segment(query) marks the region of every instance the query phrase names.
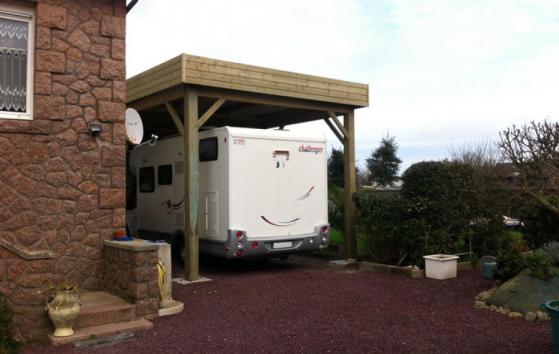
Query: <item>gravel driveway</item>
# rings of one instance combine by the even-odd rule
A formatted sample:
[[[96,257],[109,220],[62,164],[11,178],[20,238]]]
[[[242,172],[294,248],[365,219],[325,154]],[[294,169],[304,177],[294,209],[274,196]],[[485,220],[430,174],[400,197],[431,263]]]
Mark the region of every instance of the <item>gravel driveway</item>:
[[[160,353],[474,353],[552,353],[550,322],[531,322],[508,318],[490,311],[473,308],[473,299],[477,293],[490,287],[492,283],[482,279],[475,270],[461,272],[458,279],[441,281],[426,279],[413,279],[402,276],[379,273],[334,271],[324,268],[318,262],[299,257],[287,262],[252,262],[232,265],[221,261],[214,265],[202,267],[203,275],[213,278],[211,282],[187,285],[174,285],[174,298],[185,303],[185,311],[179,315],[155,319],[152,330],[137,333],[132,340],[109,347],[93,349],[77,349],[71,346],[58,348],[34,346],[25,348],[24,353]]]

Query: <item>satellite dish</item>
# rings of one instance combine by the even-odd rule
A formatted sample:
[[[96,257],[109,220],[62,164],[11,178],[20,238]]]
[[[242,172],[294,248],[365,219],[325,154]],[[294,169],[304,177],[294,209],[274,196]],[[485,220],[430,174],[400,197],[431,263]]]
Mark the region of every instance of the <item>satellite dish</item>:
[[[141,118],[139,114],[136,110],[132,108],[128,108],[126,111],[126,115],[125,120],[127,141],[131,144],[136,145],[140,144],[143,138],[144,131],[142,122]]]

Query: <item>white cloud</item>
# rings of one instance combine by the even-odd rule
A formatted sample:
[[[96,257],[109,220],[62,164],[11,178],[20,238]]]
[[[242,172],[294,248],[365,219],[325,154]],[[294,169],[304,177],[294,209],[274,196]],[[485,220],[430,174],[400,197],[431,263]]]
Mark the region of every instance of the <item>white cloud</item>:
[[[128,18],[127,65],[129,74],[133,75],[183,52],[227,60],[366,83],[370,85],[372,107],[356,112],[357,144],[357,157],[361,162],[387,131],[396,136],[406,165],[416,160],[446,157],[449,146],[481,139],[495,139],[499,131],[514,123],[547,118],[559,119],[559,66],[559,45],[559,1],[554,0],[432,1],[403,0],[385,1],[290,0],[188,1],[145,1],[139,2]],[[295,126],[291,129],[321,129],[333,144],[338,143],[323,122]]]
[[[321,2],[288,0],[280,1],[265,1],[251,0],[229,1],[224,0],[188,1],[165,1],[165,6],[155,1],[146,1],[138,5],[138,12],[131,15],[128,20],[128,68],[130,76],[136,74],[164,60],[175,56],[183,52],[249,64],[320,75],[346,78],[352,74],[351,68],[355,58],[366,50],[360,43],[366,36],[363,29],[363,15],[356,1],[346,1],[326,0]],[[142,53],[148,48],[148,53]]]

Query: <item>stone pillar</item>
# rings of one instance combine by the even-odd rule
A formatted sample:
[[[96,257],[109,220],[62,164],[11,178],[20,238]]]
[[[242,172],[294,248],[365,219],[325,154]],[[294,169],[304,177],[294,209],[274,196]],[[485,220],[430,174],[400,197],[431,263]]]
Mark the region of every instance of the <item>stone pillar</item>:
[[[158,312],[159,316],[163,316],[175,314],[182,312],[184,307],[183,303],[175,300],[172,297],[172,268],[171,245],[167,243],[157,243],[158,249],[158,258],[164,270],[163,282],[160,285],[160,308]]]
[[[153,318],[158,316],[159,303],[158,270],[157,272],[158,246],[155,244],[140,240],[126,241],[115,241],[105,240],[103,254],[104,258],[104,274],[103,278],[105,290],[129,301],[136,305],[136,313],[137,317]]]

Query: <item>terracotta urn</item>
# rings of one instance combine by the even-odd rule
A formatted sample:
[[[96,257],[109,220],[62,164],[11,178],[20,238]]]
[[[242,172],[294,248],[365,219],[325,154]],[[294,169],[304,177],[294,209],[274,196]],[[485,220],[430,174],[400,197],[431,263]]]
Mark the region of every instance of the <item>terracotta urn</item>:
[[[47,302],[46,307],[50,318],[55,328],[54,335],[56,337],[65,337],[74,335],[73,326],[79,314],[80,310],[79,295],[77,287],[68,287],[70,288],[58,289],[55,295]]]

